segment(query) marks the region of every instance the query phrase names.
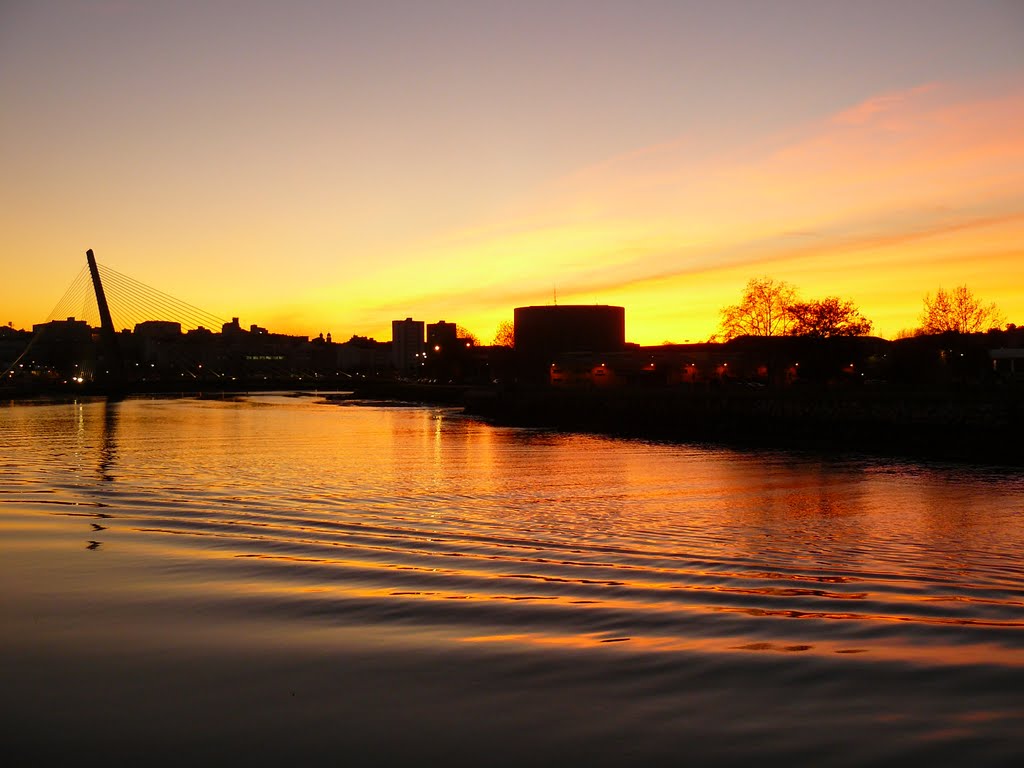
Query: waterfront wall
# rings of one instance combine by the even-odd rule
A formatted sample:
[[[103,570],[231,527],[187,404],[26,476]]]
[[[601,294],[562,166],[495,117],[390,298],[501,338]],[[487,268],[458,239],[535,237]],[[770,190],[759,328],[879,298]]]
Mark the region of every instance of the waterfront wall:
[[[681,387],[664,389],[601,391],[520,390],[467,393],[466,411],[502,424],[600,432],[608,434],[654,439],[740,443],[761,447],[803,447],[817,449],[867,451],[948,459],[1024,465],[1024,424],[1019,388],[965,392],[915,392],[854,390],[787,390],[728,388],[713,390]]]

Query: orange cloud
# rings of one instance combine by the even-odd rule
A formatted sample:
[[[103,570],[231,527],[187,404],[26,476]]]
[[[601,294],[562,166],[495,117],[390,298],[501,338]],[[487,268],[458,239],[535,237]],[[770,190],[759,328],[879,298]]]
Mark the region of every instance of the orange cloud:
[[[405,281],[396,274],[397,295],[406,297],[410,306],[465,308],[467,325],[477,318],[482,328],[509,314],[513,303],[543,303],[557,284],[560,301],[620,301],[627,304],[631,337],[642,342],[709,335],[717,323],[717,307],[733,302],[747,277],[768,272],[782,279],[801,280],[807,291],[847,294],[856,286],[865,313],[886,318],[875,326],[887,335],[914,324],[924,291],[974,278],[1009,317],[1024,318],[1023,276],[1005,257],[1024,236],[1024,84],[991,95],[935,83],[872,98],[786,136],[764,138],[742,147],[723,147],[686,138],[622,155],[562,179],[516,215],[424,246],[444,279]],[[703,306],[701,315],[660,305],[675,297],[675,306]],[[1002,278],[987,278],[986,265]]]
[[[919,86],[913,89],[880,95],[866,100],[857,105],[834,116],[832,121],[840,125],[861,125],[899,111],[899,107],[921,95],[933,92],[939,88],[938,84],[932,83]]]

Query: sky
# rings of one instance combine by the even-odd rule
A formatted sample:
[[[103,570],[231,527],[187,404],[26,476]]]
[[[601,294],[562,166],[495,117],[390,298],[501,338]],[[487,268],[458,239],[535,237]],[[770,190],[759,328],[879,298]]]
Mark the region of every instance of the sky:
[[[721,307],[737,302],[748,279],[765,276],[795,284],[805,300],[834,295],[853,300],[884,337],[917,326],[925,294],[965,284],[1014,322],[1024,325],[1024,0],[749,1],[587,0],[168,1],[0,0],[0,321],[24,328],[46,319],[81,269],[89,247],[101,263],[216,315],[286,333],[389,338],[392,319],[458,322],[487,343],[517,305],[614,303],[626,307],[627,339],[644,344],[703,340],[716,333]]]

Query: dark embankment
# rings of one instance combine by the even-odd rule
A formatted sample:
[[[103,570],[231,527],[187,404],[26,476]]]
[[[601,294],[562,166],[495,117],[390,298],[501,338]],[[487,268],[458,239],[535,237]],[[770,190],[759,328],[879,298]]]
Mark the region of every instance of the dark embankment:
[[[585,431],[653,439],[727,443],[760,447],[869,452],[879,454],[1024,466],[1024,429],[1020,393],[1013,390],[956,393],[944,392],[929,393],[862,389],[842,391],[800,389],[781,390],[722,387],[714,390],[672,389],[471,391],[467,396],[466,412],[501,424]]]
[[[367,379],[350,386],[353,398],[362,399],[386,399],[442,405],[463,406],[467,404],[467,394],[471,388],[467,385],[449,384],[432,384],[382,379]]]
[[[30,381],[12,385],[0,386],[0,399],[18,400],[89,397],[144,395],[200,395],[210,393],[231,393],[250,392],[344,390],[351,389],[353,380],[348,377],[299,378],[290,376],[270,377],[261,376],[252,378],[168,379],[114,381],[92,381],[79,384],[67,381]]]

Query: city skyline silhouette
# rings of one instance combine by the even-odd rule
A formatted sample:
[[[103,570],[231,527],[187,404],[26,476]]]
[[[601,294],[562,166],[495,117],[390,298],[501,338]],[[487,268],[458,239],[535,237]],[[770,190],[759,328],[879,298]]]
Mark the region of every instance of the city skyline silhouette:
[[[1024,263],[1017,244],[1024,240],[1024,66],[1019,43],[1024,14],[1018,4],[894,3],[882,10],[839,3],[590,3],[567,0],[538,9],[445,2],[388,6],[307,2],[285,13],[274,4],[10,4],[1,11],[0,90],[9,118],[0,129],[7,156],[3,237],[5,275],[0,322],[28,328],[56,300],[54,280],[83,247],[93,246],[108,264],[195,304],[287,333],[312,335],[328,330],[383,338],[395,317],[453,318],[485,338],[513,307],[547,303],[554,286],[562,303],[627,306],[630,338],[640,344],[706,339],[749,278],[765,275],[797,285],[809,296],[841,295],[854,301],[885,338],[913,326],[923,295],[965,284],[1013,318],[1024,316]]]
[[[0,593],[4,752],[10,765],[142,765],[735,766],[1024,765],[1024,1],[987,0],[2,0],[0,10]]]

